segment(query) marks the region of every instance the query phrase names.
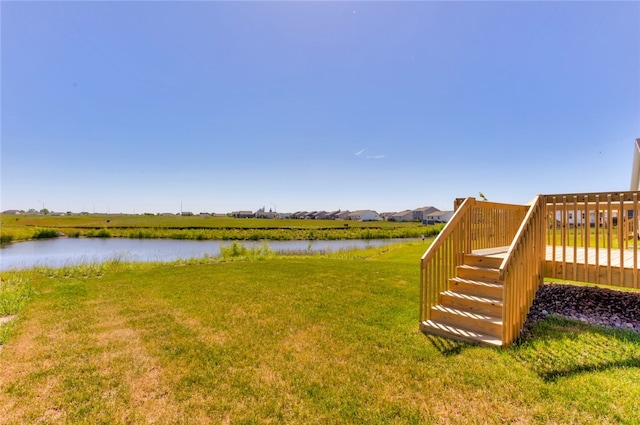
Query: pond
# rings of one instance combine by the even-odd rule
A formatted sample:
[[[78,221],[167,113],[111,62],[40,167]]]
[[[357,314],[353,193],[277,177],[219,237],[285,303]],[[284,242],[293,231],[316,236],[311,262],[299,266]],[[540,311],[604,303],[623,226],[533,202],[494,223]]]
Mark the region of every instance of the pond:
[[[20,269],[38,266],[60,267],[79,264],[100,263],[113,260],[129,262],[167,262],[177,260],[219,256],[222,246],[230,246],[234,241],[209,240],[207,241],[160,239],[93,238],[58,238],[45,240],[18,242],[5,245],[0,249],[0,270]],[[306,241],[267,241],[269,247],[276,252],[305,252],[316,253],[384,246],[390,244],[409,241],[409,239],[377,239],[373,240],[328,240]],[[249,248],[262,245],[258,240],[238,242]]]

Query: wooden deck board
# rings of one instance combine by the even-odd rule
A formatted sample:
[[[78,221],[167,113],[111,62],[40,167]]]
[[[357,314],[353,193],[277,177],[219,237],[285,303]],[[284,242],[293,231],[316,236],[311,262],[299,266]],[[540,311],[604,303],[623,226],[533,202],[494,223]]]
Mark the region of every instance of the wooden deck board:
[[[579,281],[591,283],[636,288],[640,288],[640,274],[638,270],[640,263],[640,251],[636,252],[634,260],[634,250],[622,250],[616,249],[609,251],[605,248],[600,249],[579,247],[575,249],[571,247],[556,247],[554,256],[553,246],[547,246],[544,271],[545,277]],[[475,250],[471,253],[478,255],[501,258],[505,257],[509,247],[494,247],[485,249]]]
[[[620,268],[621,264],[620,259],[623,258],[623,263],[624,268],[633,269],[634,261],[634,255],[633,250],[623,250],[623,256],[619,250],[610,250],[611,257],[610,260],[607,249],[601,248],[597,250],[594,248],[588,248],[585,256],[585,248],[578,248],[575,257],[575,263],[580,264],[599,265],[605,267],[609,265]],[[561,262],[574,263],[574,250],[570,247],[563,251],[562,247],[556,247],[555,258],[555,262]],[[553,262],[554,258],[552,246],[546,246],[546,261]],[[637,255],[638,264],[640,264],[640,250]]]
[[[575,259],[577,264],[582,264],[597,265],[605,267],[609,265],[609,260],[607,248],[600,248],[596,254],[596,248],[588,248],[586,258],[584,248],[581,247],[577,249]],[[505,257],[509,247],[495,247],[484,249],[475,250],[471,253],[477,255],[501,258]],[[567,247],[564,253],[564,259],[562,247],[556,247],[555,260],[557,262],[574,263],[574,251],[573,247]],[[629,269],[633,269],[634,265],[634,257],[633,250],[623,250],[623,267]],[[620,250],[611,250],[611,259],[610,266],[620,268]],[[546,246],[546,262],[553,262],[553,246]],[[640,264],[640,249],[637,254],[637,264]]]

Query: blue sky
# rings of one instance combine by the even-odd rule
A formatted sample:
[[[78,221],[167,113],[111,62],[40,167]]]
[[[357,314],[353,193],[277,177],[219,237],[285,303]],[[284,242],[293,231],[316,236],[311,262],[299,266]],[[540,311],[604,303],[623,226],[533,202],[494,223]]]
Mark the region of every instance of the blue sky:
[[[456,197],[475,196],[481,191],[493,202],[525,203],[539,193],[629,190],[634,139],[640,136],[640,2],[19,2],[1,1],[1,209],[47,208],[54,211],[147,212],[207,211],[255,210],[263,206],[277,211],[355,209],[395,211],[429,205],[450,210]]]

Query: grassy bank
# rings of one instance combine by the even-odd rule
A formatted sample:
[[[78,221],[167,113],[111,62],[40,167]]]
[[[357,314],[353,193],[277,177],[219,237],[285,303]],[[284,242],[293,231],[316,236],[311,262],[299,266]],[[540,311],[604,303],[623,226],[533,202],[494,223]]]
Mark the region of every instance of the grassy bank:
[[[137,238],[162,238],[208,240],[303,240],[417,238],[423,235],[432,236],[441,230],[442,225],[426,226],[419,223],[377,222],[366,222],[335,220],[290,220],[268,219],[240,219],[228,217],[172,216],[146,216],[92,215],[86,216],[0,215],[1,222],[0,231],[1,243],[46,237],[57,237],[59,233],[69,237],[114,237]]]
[[[0,353],[0,413],[3,423],[298,423],[302,424],[327,423],[456,423],[640,423],[636,400],[640,400],[640,336],[631,332],[617,332],[551,318],[535,327],[533,337],[507,350],[473,347],[422,334],[417,328],[419,258],[427,244],[411,243],[364,251],[342,252],[326,256],[275,256],[268,252],[228,251],[223,259],[162,264],[111,264],[2,273],[3,282],[16,279],[32,289]]]

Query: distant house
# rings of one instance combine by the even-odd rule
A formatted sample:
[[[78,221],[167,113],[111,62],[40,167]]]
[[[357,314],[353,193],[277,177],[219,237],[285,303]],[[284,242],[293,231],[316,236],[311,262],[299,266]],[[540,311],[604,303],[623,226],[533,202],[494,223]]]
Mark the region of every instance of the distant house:
[[[341,220],[345,220],[349,219],[351,212],[347,210],[343,211],[340,211],[335,214],[335,218]]]
[[[256,212],[254,215],[255,218],[260,218],[271,219],[276,217],[277,215],[278,214],[274,212],[270,210],[271,211],[265,211],[262,209],[261,209],[257,211]]]
[[[315,219],[316,215],[319,212],[315,211],[311,211],[302,218],[310,220]]]
[[[422,222],[423,224],[432,225],[430,224],[444,223],[448,222],[454,214],[454,211],[436,211],[426,215]]]
[[[398,212],[391,215],[391,216],[388,221],[403,222],[408,222],[413,221],[415,220],[414,215],[414,211],[412,210],[407,210],[399,212]]]
[[[329,217],[330,213],[326,211],[320,211],[315,214],[315,219],[318,220],[324,220],[329,219]]]
[[[192,216],[194,215],[193,212],[185,211],[180,213],[181,216]]]
[[[598,212],[598,219],[596,220],[596,211],[589,211],[589,219],[586,218],[584,210],[572,211],[556,211],[556,219],[557,223],[567,222],[570,227],[584,227],[588,225],[594,227],[597,221],[600,227],[607,227],[609,223],[609,215],[607,211]],[[611,224],[616,227],[618,220],[618,211],[611,211]]]
[[[395,212],[381,212],[383,213],[379,213],[380,217],[384,220],[390,220],[391,216],[395,214]]]
[[[254,213],[251,211],[235,211],[231,213],[232,217],[239,218],[250,218],[254,217]]]
[[[413,212],[413,219],[416,221],[423,222],[427,216],[431,213],[439,211],[440,210],[432,206],[427,206],[422,208],[414,209]]]
[[[18,214],[22,213],[18,210],[6,210],[1,213],[3,214]]]
[[[378,221],[383,220],[378,213],[372,210],[358,210],[360,211],[355,211],[349,214],[349,219],[356,221]]]

